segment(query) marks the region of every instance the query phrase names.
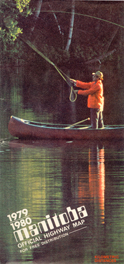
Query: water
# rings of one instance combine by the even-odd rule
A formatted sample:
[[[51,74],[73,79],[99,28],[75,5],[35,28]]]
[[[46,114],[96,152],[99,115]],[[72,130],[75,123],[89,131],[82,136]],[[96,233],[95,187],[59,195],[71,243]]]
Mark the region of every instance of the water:
[[[23,78],[24,74],[23,69],[13,72],[8,68],[8,73],[4,70],[1,80],[2,86],[0,98],[1,98],[1,106],[0,122],[1,126],[0,135],[0,210],[0,262],[3,263],[35,263],[92,264],[104,259],[116,261],[121,264],[124,262],[124,255],[123,251],[124,245],[124,172],[124,143],[121,141],[104,142],[76,141],[47,140],[37,141],[21,141],[10,136],[7,127],[10,115],[12,114],[26,119],[52,122],[65,121],[66,124],[70,118],[65,119],[68,113],[69,118],[73,110],[74,114],[76,109],[68,102],[68,92],[64,91],[62,83],[61,85],[62,91],[59,90],[57,99],[54,94],[51,101],[49,98],[50,89],[45,96],[43,92],[36,84],[36,89],[31,86],[31,82],[26,85]],[[77,208],[81,208],[83,214],[79,214]],[[67,210],[68,206],[73,212],[69,214]],[[53,222],[54,216],[57,215],[56,222]],[[53,233],[58,229],[60,233]],[[46,227],[45,222],[49,231],[45,231]],[[63,104],[63,98],[67,101]],[[76,122],[78,116],[75,115]],[[64,232],[63,227],[67,228]],[[83,218],[86,212],[87,216]],[[54,84],[54,80],[50,81]],[[24,230],[20,233],[20,229]],[[45,237],[48,233],[49,237]]]

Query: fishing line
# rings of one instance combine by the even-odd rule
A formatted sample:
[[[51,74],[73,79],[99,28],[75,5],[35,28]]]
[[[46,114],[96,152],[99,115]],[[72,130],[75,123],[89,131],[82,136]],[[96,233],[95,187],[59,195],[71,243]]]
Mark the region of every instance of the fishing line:
[[[28,40],[26,40],[21,37],[19,38],[23,41],[29,46],[37,53],[42,57],[49,63],[53,66],[54,66],[54,67],[60,75],[69,86],[70,86],[71,90],[70,94],[69,99],[71,102],[75,102],[77,98],[77,94],[74,93],[74,90],[72,85],[70,81],[70,78],[60,69],[47,57],[40,51]],[[72,97],[73,93],[75,95],[73,99]]]
[[[100,20],[104,22],[112,24],[119,27],[124,28],[124,26],[114,22],[104,19],[90,15],[78,13],[75,12],[74,14],[79,16],[83,16],[95,19]],[[44,13],[60,13],[67,14],[71,14],[71,12],[62,11],[58,11],[54,10],[56,11],[52,10],[51,11],[49,10],[42,10],[41,13],[43,12]]]
[[[70,87],[71,89],[69,97],[69,99],[71,102],[75,102],[77,98],[77,93],[74,92],[73,86],[70,81],[70,79],[62,70],[58,69],[58,68],[55,64],[54,66],[55,68],[62,77]],[[64,76],[65,74],[66,78]]]
[[[71,102],[75,102],[77,98],[77,93],[74,92],[73,86],[71,86],[71,90],[70,94],[69,99]]]
[[[74,92],[73,86],[70,81],[70,79],[65,73],[64,74],[62,70],[58,69],[58,68],[55,64],[54,66],[55,68],[62,77],[70,87],[71,89],[69,97],[69,99],[71,102],[75,102],[77,98],[77,93]],[[64,76],[65,74],[66,78]]]

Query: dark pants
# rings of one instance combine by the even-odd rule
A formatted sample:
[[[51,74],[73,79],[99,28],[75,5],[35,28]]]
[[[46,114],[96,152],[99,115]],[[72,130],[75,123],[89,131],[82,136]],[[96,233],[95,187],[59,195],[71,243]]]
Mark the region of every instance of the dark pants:
[[[101,109],[95,108],[91,108],[90,111],[91,125],[92,128],[96,129],[100,128],[104,128],[103,115],[103,111],[99,110]]]

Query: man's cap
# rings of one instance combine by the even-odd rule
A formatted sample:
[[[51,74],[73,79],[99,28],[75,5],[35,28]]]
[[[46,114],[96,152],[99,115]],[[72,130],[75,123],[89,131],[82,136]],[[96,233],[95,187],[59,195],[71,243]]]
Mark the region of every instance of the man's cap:
[[[97,77],[102,80],[103,80],[103,73],[99,71],[95,72],[97,73],[92,73],[92,75],[96,75],[96,77]]]

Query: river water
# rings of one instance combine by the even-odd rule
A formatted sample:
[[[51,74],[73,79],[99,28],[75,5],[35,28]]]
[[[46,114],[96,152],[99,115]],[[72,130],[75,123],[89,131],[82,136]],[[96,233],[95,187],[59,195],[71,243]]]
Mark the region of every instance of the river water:
[[[87,264],[100,263],[110,262],[124,263],[124,170],[124,141],[63,141],[59,140],[23,141],[12,138],[7,129],[9,119],[12,114],[16,116],[31,120],[47,122],[62,123],[72,123],[79,120],[76,104],[72,104],[68,99],[69,91],[59,79],[57,88],[55,88],[55,80],[51,78],[53,73],[50,69],[46,72],[42,72],[41,76],[35,71],[35,78],[29,70],[27,78],[22,68],[10,69],[1,70],[0,111],[0,223],[0,263],[40,263]],[[84,99],[84,116],[82,113],[82,119],[89,115]],[[52,84],[49,88],[48,76]]]

